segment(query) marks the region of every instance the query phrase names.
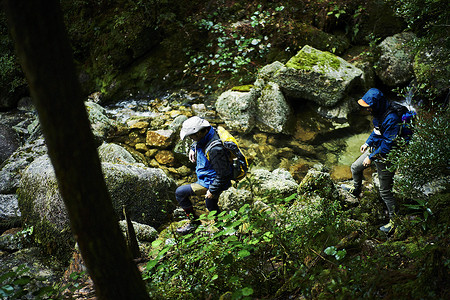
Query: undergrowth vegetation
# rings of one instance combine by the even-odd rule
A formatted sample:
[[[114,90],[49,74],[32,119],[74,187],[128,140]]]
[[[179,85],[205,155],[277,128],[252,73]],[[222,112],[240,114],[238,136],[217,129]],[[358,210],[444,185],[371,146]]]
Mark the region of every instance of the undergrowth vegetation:
[[[152,259],[147,265],[144,277],[147,282],[151,297],[155,299],[196,299],[217,298],[222,295],[227,295],[231,299],[241,299],[258,298],[270,295],[281,295],[295,287],[302,286],[308,287],[310,278],[313,274],[310,269],[325,248],[338,242],[335,237],[344,231],[344,219],[338,204],[324,199],[318,200],[315,204],[305,205],[306,199],[296,199],[294,206],[292,202],[296,195],[287,198],[275,200],[263,211],[246,204],[238,211],[223,212],[216,216],[212,214],[201,216],[206,221],[195,233],[180,237],[175,235],[166,241],[159,239],[153,243]]]

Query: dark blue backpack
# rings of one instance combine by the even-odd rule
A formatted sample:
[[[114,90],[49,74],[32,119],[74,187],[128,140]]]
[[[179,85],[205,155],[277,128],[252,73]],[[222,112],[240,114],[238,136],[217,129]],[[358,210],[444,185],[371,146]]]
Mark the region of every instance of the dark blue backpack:
[[[417,115],[417,114],[413,108],[410,109],[401,103],[397,102],[391,102],[388,109],[383,116],[381,124],[387,116],[392,113],[396,113],[399,117],[401,121],[399,132],[397,136],[403,139],[407,144],[411,140],[413,133],[413,121]]]

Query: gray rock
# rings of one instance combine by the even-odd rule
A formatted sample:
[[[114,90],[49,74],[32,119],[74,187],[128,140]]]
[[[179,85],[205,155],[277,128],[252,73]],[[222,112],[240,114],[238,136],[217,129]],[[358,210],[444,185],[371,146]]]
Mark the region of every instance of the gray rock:
[[[353,85],[360,84],[363,73],[362,71],[344,60],[328,52],[324,52],[313,48],[309,46],[305,46],[299,51],[297,55],[291,58],[286,65],[286,67],[279,70],[274,74],[273,81],[279,84],[286,96],[292,98],[309,100],[323,106],[331,107],[335,105],[344,98]]]
[[[66,230],[69,226],[68,215],[62,198],[59,192],[54,170],[48,155],[42,155],[34,160],[26,169],[22,174],[22,176],[19,187],[19,206],[25,219],[30,220],[36,219],[50,222],[58,231]]]
[[[34,141],[21,147],[14,152],[7,161],[5,161],[1,170],[0,171],[0,193],[5,194],[10,194],[15,193],[16,189],[18,188],[21,176],[21,172],[37,157],[41,156],[47,152],[47,148],[43,139],[42,138]]]
[[[88,114],[89,120],[91,124],[91,128],[93,133],[96,140],[99,145],[104,141],[109,133],[113,130],[116,125],[114,121],[106,116],[106,110],[101,106],[91,101],[87,101],[85,104]]]
[[[0,194],[0,225],[4,225],[13,224],[21,217],[21,214],[18,205],[18,200],[16,195],[14,194]]]
[[[161,169],[141,167],[131,165],[103,163],[102,167],[108,189],[111,195],[113,206],[116,212],[120,215],[123,205],[126,205],[128,214],[132,220],[136,222],[158,227],[166,222],[175,205],[174,193],[176,188],[175,182],[166,175]]]
[[[113,143],[107,144],[109,143],[103,143],[102,145],[98,147],[98,151],[99,157],[102,162],[114,163],[131,164],[137,163],[137,162],[131,154],[123,147],[119,145]]]
[[[296,193],[298,187],[298,183],[294,180],[291,174],[287,171],[283,169],[277,169],[272,172],[264,169],[251,169],[251,180],[255,187],[255,191],[257,195],[265,195],[269,193],[272,193],[277,196],[282,197],[288,196]]]
[[[229,129],[237,132],[246,133],[250,132],[255,126],[255,111],[257,98],[259,97],[259,92],[255,89],[251,89],[250,92],[226,91],[220,95],[215,104],[217,112]]]
[[[142,224],[132,221],[133,227],[137,238],[139,242],[151,242],[155,240],[157,238],[158,234],[157,230],[152,227],[148,225]],[[121,220],[119,223],[122,232],[126,233],[127,229],[127,223],[125,220]]]
[[[274,133],[282,133],[289,134],[293,129],[288,127],[292,124],[293,111],[290,105],[286,100],[277,83],[269,82],[262,91],[260,96],[257,101],[256,120],[258,129],[265,132]]]
[[[181,129],[183,122],[188,119],[188,117],[184,115],[179,115],[173,120],[171,124],[169,124],[169,129],[177,133],[178,134],[180,129]]]
[[[396,86],[407,83],[414,77],[413,66],[413,60],[414,58],[413,45],[407,44],[415,39],[415,34],[408,32],[403,32],[387,38],[381,42],[379,46],[380,56],[376,64],[375,72],[382,81],[385,84],[389,86]]]
[[[285,66],[284,64],[278,61],[277,61],[265,66],[258,71],[257,80],[255,84],[258,88],[263,89],[266,83],[271,81],[272,79],[278,71],[284,68]],[[261,85],[257,84],[261,83]]]
[[[252,196],[250,191],[242,189],[237,189],[233,187],[231,187],[225,191],[220,195],[219,200],[219,204],[222,209],[226,211],[234,210],[238,210],[246,203],[250,203],[252,199]]]
[[[328,201],[340,199],[339,192],[331,178],[330,174],[324,170],[321,170],[317,168],[311,168],[298,187],[298,192],[300,195],[317,196],[323,199],[328,199]]]
[[[332,119],[338,122],[346,122],[348,119],[348,115],[353,112],[358,110],[359,108],[356,100],[352,98],[348,97],[336,105],[332,107],[320,106],[317,107],[317,113],[322,116],[328,119]]]

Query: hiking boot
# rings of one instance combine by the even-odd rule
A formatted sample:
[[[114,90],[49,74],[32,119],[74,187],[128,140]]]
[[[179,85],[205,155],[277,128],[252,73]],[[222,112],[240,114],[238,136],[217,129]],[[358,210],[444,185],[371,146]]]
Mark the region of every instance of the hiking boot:
[[[198,225],[190,222],[188,222],[182,226],[178,228],[177,228],[176,232],[181,235],[186,235],[195,231]]]
[[[379,230],[387,234],[389,234],[393,233],[396,227],[395,226],[394,222],[391,220],[390,219],[389,223],[380,227]]]
[[[353,186],[347,185],[342,183],[341,188],[349,193],[354,196],[358,198],[360,196],[361,190],[360,188],[358,189]]]

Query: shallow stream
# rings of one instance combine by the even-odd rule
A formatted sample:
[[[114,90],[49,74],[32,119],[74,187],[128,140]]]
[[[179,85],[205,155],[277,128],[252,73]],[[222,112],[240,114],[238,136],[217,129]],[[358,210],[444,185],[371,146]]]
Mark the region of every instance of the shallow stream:
[[[315,112],[313,108],[305,106],[295,108],[294,129],[292,135],[276,134],[265,133],[255,129],[249,134],[240,134],[236,132],[232,132],[249,161],[251,167],[261,167],[271,170],[278,168],[283,168],[291,172],[295,179],[300,180],[311,166],[319,163],[328,167],[334,179],[342,180],[351,178],[350,165],[359,155],[360,145],[364,143],[370,132],[370,118],[359,111],[350,116],[346,123],[338,123],[324,118]],[[167,119],[172,120],[179,114],[192,109],[192,114],[203,116],[209,120],[213,125],[224,124],[215,112],[213,102],[206,100],[203,96],[183,91],[178,93],[168,93],[160,97],[142,97],[138,99],[129,99],[105,106],[108,116],[123,124],[136,119],[145,119],[152,123],[161,124],[162,128],[151,128],[154,129],[166,129]],[[158,119],[166,119],[166,122],[151,122]]]

